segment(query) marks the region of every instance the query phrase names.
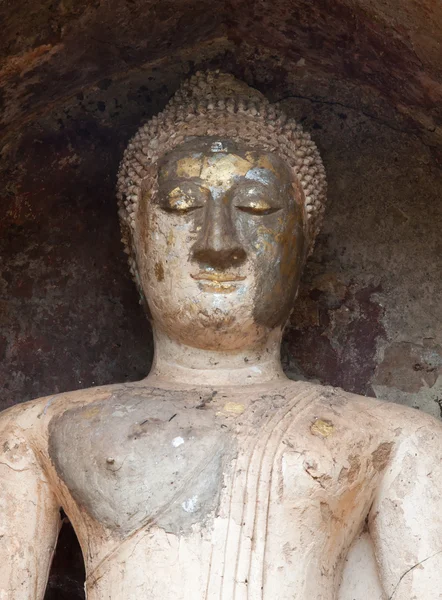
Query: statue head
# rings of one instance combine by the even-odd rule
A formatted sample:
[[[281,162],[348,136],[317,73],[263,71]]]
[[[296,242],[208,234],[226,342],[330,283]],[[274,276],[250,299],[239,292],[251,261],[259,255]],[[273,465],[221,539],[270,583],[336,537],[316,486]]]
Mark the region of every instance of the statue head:
[[[284,326],[294,302],[305,259],[311,251],[322,219],[326,189],[325,173],[317,148],[307,133],[276,106],[270,104],[262,94],[226,73],[199,73],[185,82],[163,111],[140,129],[128,145],[119,171],[118,192],[123,238],[132,273],[156,327],[174,339],[190,346],[213,350],[234,351],[258,344],[274,330]]]

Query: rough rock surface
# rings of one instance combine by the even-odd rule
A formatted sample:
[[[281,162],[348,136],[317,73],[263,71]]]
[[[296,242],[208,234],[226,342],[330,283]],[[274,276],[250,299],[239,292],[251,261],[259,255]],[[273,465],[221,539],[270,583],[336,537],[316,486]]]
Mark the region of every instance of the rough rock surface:
[[[7,130],[14,130],[79,92],[148,64],[154,66],[179,51],[186,50],[191,62],[201,61],[201,46],[211,40],[220,50],[227,39],[234,45],[236,56],[253,59],[248,69],[264,84],[281,78],[290,83],[294,76],[307,77],[313,72],[328,79],[340,79],[366,88],[386,101],[403,115],[411,128],[417,127],[433,144],[441,141],[442,57],[441,41],[442,5],[432,0],[374,0],[264,0],[258,3],[248,3],[237,0],[221,0],[214,5],[210,0],[116,1],[27,0],[19,3],[2,3],[0,16],[3,27],[0,45],[0,96],[3,108],[0,124]],[[329,99],[333,96],[332,85],[315,92]],[[262,64],[267,55],[274,64],[270,71]]]

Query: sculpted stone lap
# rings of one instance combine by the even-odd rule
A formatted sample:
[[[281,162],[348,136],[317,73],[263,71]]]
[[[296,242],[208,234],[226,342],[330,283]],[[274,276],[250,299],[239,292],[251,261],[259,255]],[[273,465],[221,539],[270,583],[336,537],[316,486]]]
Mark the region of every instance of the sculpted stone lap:
[[[87,600],[433,600],[442,599],[442,425],[417,411],[306,382],[288,380],[282,372],[279,353],[282,330],[292,308],[302,270],[322,220],[325,198],[325,170],[311,137],[256,91],[226,74],[200,72],[184,84],[162,113],[143,126],[127,146],[118,177],[118,196],[123,238],[131,269],[154,329],[155,355],[152,370],[142,382],[105,386],[39,399],[3,412],[0,419],[0,600],[43,599],[50,561],[56,544],[61,506],[72,522],[84,553]]]

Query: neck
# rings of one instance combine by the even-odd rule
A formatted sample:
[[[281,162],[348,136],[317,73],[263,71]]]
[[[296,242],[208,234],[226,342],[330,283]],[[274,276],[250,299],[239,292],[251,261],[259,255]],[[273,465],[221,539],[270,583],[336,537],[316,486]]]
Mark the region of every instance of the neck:
[[[196,348],[180,343],[172,339],[163,332],[158,330],[154,330],[155,353],[152,368],[147,378],[152,385],[164,383],[172,383],[188,385],[227,386],[244,386],[254,384],[263,384],[271,381],[287,379],[281,368],[280,355],[280,350],[282,330],[278,329],[271,332],[267,339],[258,346],[235,352],[214,351]]]

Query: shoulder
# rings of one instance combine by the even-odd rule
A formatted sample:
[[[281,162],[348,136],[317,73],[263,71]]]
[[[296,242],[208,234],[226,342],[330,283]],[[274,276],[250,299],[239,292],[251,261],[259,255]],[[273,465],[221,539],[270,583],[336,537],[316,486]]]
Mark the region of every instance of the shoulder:
[[[355,417],[357,421],[367,419],[377,423],[382,430],[389,430],[396,435],[405,434],[420,428],[427,428],[442,432],[442,421],[417,409],[405,406],[391,402],[347,392],[340,388],[302,382],[314,399],[312,405],[316,410],[322,408],[331,410],[337,415],[348,417]]]
[[[390,402],[385,402],[377,401],[373,408],[373,414],[381,424],[382,423],[385,430],[390,432],[405,447],[412,446],[417,443],[420,449],[419,453],[421,456],[428,444],[435,450],[437,449],[440,455],[442,452],[442,421],[420,410]]]
[[[49,424],[52,419],[77,406],[84,406],[92,402],[105,399],[124,386],[124,385],[111,385],[49,395],[15,405],[5,410],[0,413],[0,448],[11,446],[12,442],[16,443],[20,440],[30,446],[38,447],[40,439],[44,438]]]
[[[35,465],[36,461],[28,433],[30,429],[35,421],[39,400],[28,402],[14,406],[0,413],[0,465],[6,466],[9,472],[19,472],[27,470]]]
[[[384,429],[384,425],[377,413],[384,403],[378,400],[347,392],[340,388],[307,382],[291,382],[286,389],[286,396],[289,398],[297,396],[300,398],[298,404],[300,411],[303,411],[307,419],[317,419],[328,420],[350,434],[354,431],[359,432],[363,429],[373,432]]]
[[[442,490],[442,422],[430,415],[416,409],[390,402],[361,397],[351,394],[348,399],[354,406],[361,410],[361,414],[369,414],[376,424],[377,437],[381,443],[378,448],[379,452],[376,458],[386,467],[382,489],[395,489],[399,498],[410,497],[416,497],[416,502],[420,494],[424,494],[427,499],[436,495],[439,503]],[[371,434],[368,428],[367,435]]]
[[[343,397],[360,416],[355,417],[355,422],[365,418],[370,425],[366,434],[370,434],[371,425],[375,428],[380,438],[390,445],[392,450],[389,462],[391,466],[395,465],[401,472],[408,465],[410,472],[419,473],[425,475],[436,468],[442,478],[442,421],[417,409],[390,402],[360,396],[343,392]]]
[[[300,408],[304,413],[304,417],[312,428],[317,420],[319,428],[322,422],[334,427],[334,433],[338,434],[342,440],[346,438],[371,438],[388,442],[392,442],[395,447],[412,445],[418,442],[421,446],[421,453],[428,446],[442,453],[442,421],[416,409],[373,398],[350,393],[338,388],[303,382],[292,382],[287,389],[287,395],[292,396],[295,391],[300,390],[309,399],[303,409],[300,404]]]

